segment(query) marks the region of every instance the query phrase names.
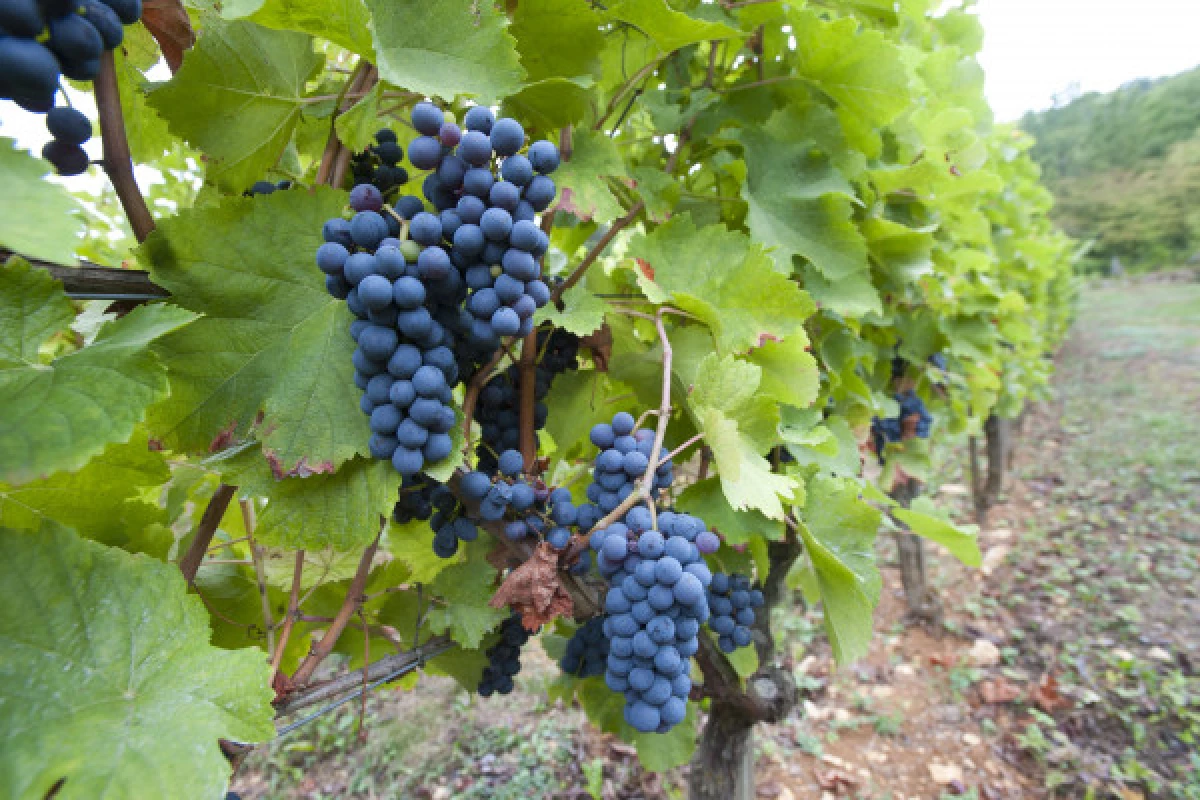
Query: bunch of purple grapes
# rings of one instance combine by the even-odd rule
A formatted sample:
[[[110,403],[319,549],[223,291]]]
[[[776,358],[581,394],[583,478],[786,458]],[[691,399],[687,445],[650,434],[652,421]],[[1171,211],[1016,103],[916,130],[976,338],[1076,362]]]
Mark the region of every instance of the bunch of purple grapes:
[[[519,388],[520,370],[515,364],[490,379],[481,392],[474,418],[481,424],[481,440],[476,452],[479,469],[490,474],[496,471],[496,454],[519,446],[520,436]],[[544,401],[557,374],[578,368],[579,337],[563,329],[539,330],[537,338],[538,359],[535,367],[534,412],[534,433],[544,427],[549,412]]]
[[[53,139],[44,146],[41,156],[54,165],[60,175],[78,175],[87,170],[89,159],[82,146],[92,135],[92,124],[84,114],[70,107],[53,107],[61,76],[78,81],[93,81],[99,73],[101,55],[116,48],[123,40],[124,26],[136,23],[142,15],[141,0],[5,0],[0,5],[0,99],[11,99],[26,110],[47,115],[46,122]]]
[[[372,184],[386,196],[396,188],[407,184],[409,177],[407,170],[401,165],[404,155],[404,150],[399,144],[394,131],[384,128],[375,133],[375,143],[362,152],[351,157],[351,173],[355,184]]]
[[[737,649],[752,644],[751,628],[756,622],[756,610],[764,605],[764,598],[761,591],[753,588],[746,575],[715,573],[708,589],[708,603],[711,614],[708,625],[718,635],[718,645],[723,652],[732,653]]]
[[[928,438],[931,432],[933,418],[922,400],[913,390],[909,389],[895,395],[895,399],[900,406],[900,412],[896,417],[888,419],[873,418],[871,432],[872,444],[882,464],[886,445],[902,441],[904,434],[904,420],[916,415],[917,419],[915,434],[918,438]]]
[[[560,667],[563,672],[582,679],[604,674],[610,647],[608,638],[604,632],[604,617],[596,616],[588,620],[576,630],[567,644],[564,654],[559,663]]]
[[[466,111],[464,131],[432,103],[422,102],[413,107],[412,122],[420,135],[408,145],[409,162],[416,169],[431,170],[422,183],[422,193],[437,213],[422,211],[418,198],[398,198],[397,210],[411,221],[411,238],[430,247],[445,242],[453,265],[460,271],[469,291],[465,306],[472,318],[469,335],[477,346],[494,348],[504,336],[525,336],[533,329],[532,314],[549,300],[550,290],[542,279],[539,261],[549,247],[549,239],[536,223],[537,214],[548,209],[556,194],[555,182],[547,176],[560,165],[557,146],[545,140],[532,143],[522,155],[526,135],[520,124],[509,118],[496,119],[487,107],[477,106]]]
[[[500,640],[486,651],[489,663],[484,669],[476,691],[482,696],[487,698],[493,694],[507,695],[514,689],[513,679],[521,670],[520,655],[521,649],[530,638],[530,633],[524,628],[519,614],[514,613],[502,622],[499,630]]]
[[[528,479],[522,476],[524,466],[521,454],[518,450],[506,450],[499,455],[495,477],[478,470],[464,474],[461,483],[461,490],[466,498],[478,503],[478,516],[483,521],[503,524],[505,537],[513,541],[519,541],[531,536],[543,538],[553,547],[563,550],[570,541],[573,527],[577,527],[579,510],[572,504],[570,491],[564,488],[551,489],[538,479]]]

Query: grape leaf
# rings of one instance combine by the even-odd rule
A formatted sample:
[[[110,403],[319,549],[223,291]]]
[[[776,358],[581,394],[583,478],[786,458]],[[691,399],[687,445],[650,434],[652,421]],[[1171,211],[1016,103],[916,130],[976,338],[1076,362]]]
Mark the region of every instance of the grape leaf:
[[[570,78],[599,73],[599,53],[605,42],[601,29],[604,19],[592,6],[572,0],[524,0],[516,5],[510,32],[516,39],[521,61],[532,83],[550,78]],[[570,46],[546,46],[550,42],[569,42]]]
[[[820,307],[848,317],[859,318],[872,314],[883,314],[882,300],[878,291],[872,283],[870,272],[865,270],[849,274],[832,281],[826,278],[818,269],[811,265],[805,265],[802,271],[805,288]]]
[[[580,130],[573,134],[573,150],[570,160],[564,162],[553,176],[559,186],[561,208],[583,219],[607,223],[622,214],[624,210],[605,184],[604,177],[620,178],[626,174],[624,161],[615,143],[608,137],[599,132]]]
[[[773,540],[783,539],[784,525],[782,521],[769,519],[757,511],[735,511],[722,493],[720,478],[708,478],[687,487],[677,499],[678,510],[695,515],[705,520],[710,529],[717,530],[724,538],[725,542],[732,545],[743,544],[758,536]]]
[[[696,42],[733,38],[739,35],[738,31],[722,23],[702,21],[671,8],[665,0],[622,0],[609,7],[608,17],[631,25],[653,41],[664,54]]]
[[[816,361],[808,351],[807,335],[801,334],[790,335],[783,341],[768,341],[748,354],[747,359],[761,368],[761,391],[779,402],[802,408],[809,406],[815,401],[820,387],[820,377]]]
[[[429,584],[445,569],[466,559],[464,549],[460,546],[459,551],[450,559],[442,559],[433,552],[432,545],[434,534],[427,520],[414,520],[401,526],[393,522],[389,523],[386,542],[387,550],[410,570],[409,582]]]
[[[7,720],[0,733],[0,783],[9,797],[44,797],[58,782],[66,780],[58,797],[115,799],[153,796],[166,799],[221,796],[232,770],[217,744],[219,738],[254,742],[273,737],[270,673],[261,650],[223,651],[210,646],[207,615],[199,598],[189,595],[177,567],[82,540],[69,531],[42,531],[37,534],[0,530],[0,584],[9,587],[0,620],[0,699]]]
[[[156,504],[141,499],[146,488],[163,486],[171,477],[161,453],[150,450],[144,431],[137,431],[128,443],[111,444],[81,469],[73,472],[61,472],[46,478],[16,486],[0,483],[0,526],[16,529],[36,530],[45,521],[50,520],[79,531],[91,539],[115,546],[126,547],[132,543],[145,544],[158,538],[164,531],[161,527],[169,521],[166,512]],[[164,554],[175,538],[165,530],[165,548],[160,546],[155,550]],[[151,526],[160,526],[148,534],[145,529]]]
[[[445,602],[428,610],[427,623],[430,629],[438,633],[450,633],[454,640],[467,648],[478,647],[485,634],[509,615],[509,610],[492,608],[488,604],[492,596],[496,570],[486,559],[487,546],[484,542],[466,546],[467,558],[440,571],[430,586],[433,593]]]
[[[503,108],[504,113],[521,120],[526,127],[535,127],[542,130],[554,130],[582,121],[592,108],[592,94],[589,90],[591,82],[561,78],[549,78],[544,80],[528,84],[518,92],[505,100]]]
[[[347,332],[353,318],[342,302],[328,295],[312,258],[321,241],[321,226],[326,219],[340,213],[346,194],[322,188],[312,193],[292,191],[251,198],[227,198],[211,208],[189,210],[163,222],[138,253],[158,284],[167,288],[189,308],[206,316],[190,327],[159,342],[156,349],[171,370],[172,397],[151,411],[152,429],[172,449],[206,453],[214,443],[240,439],[256,427],[261,431],[264,451],[280,476],[300,471],[327,472],[357,454],[365,455],[369,429],[360,409],[351,360],[354,344]]]
[[[48,163],[19,148],[12,139],[0,136],[0,185],[5,186],[5,204],[7,209],[22,209],[22,214],[6,213],[0,216],[0,244],[22,255],[68,265],[75,265],[75,248],[83,232],[84,226],[79,213],[82,209],[64,187],[42,179],[52,171]]]
[[[748,204],[747,224],[755,240],[775,248],[773,255],[781,272],[790,274],[793,255],[799,255],[809,260],[828,279],[835,280],[867,269],[867,251],[862,236],[851,221],[852,188],[826,157],[809,143],[796,141],[781,128],[789,118],[785,112],[778,112],[766,128],[743,128],[737,136],[744,147],[747,175],[741,194]]]
[[[850,120],[866,128],[882,128],[911,106],[909,71],[901,50],[889,42],[881,32],[860,28],[859,22],[851,17],[825,21],[816,11],[804,10],[791,15],[795,47],[797,72],[836,102],[838,115],[845,121]]]
[[[227,191],[241,191],[255,182],[279,160],[301,116],[306,81],[312,77],[323,61],[313,50],[311,37],[301,33],[271,30],[247,21],[228,22],[214,16],[207,16],[197,46],[187,51],[182,67],[171,80],[150,94],[149,103],[166,121],[171,131],[210,156],[208,175]]]
[[[978,543],[978,526],[973,525],[957,526],[942,518],[931,500],[926,497],[915,498],[910,509],[897,508],[892,511],[892,515],[905,524],[915,533],[945,547],[947,551],[967,566],[978,567],[982,564],[982,557]]]
[[[21,258],[13,256],[0,270],[3,280],[0,284],[0,368],[40,364],[39,349],[50,337],[66,328],[74,318],[74,309],[62,289],[61,284],[46,271],[34,268]]]
[[[845,664],[866,654],[872,633],[872,614],[880,596],[882,582],[875,563],[874,542],[881,514],[861,499],[856,484],[849,480],[818,476],[809,483],[801,535],[815,571],[823,603],[825,627],[838,662]]]
[[[588,336],[603,326],[607,303],[583,286],[567,291],[563,296],[564,309],[560,312],[552,302],[535,312],[534,323],[550,322],[578,336]]]
[[[389,0],[367,0],[373,19],[378,68],[382,79],[415,92],[448,99],[461,94],[473,95],[491,102],[517,90],[524,79],[524,71],[519,62],[514,39],[506,29],[508,19],[491,3],[472,0],[442,0],[435,5],[393,2]]]
[[[370,15],[363,0],[266,0],[248,20],[268,28],[283,30],[299,31],[329,40],[357,54],[370,61],[374,61],[374,51],[370,31]]]
[[[741,352],[761,343],[765,335],[783,338],[802,332],[804,322],[814,309],[813,302],[789,278],[774,271],[770,258],[744,234],[728,230],[719,225],[708,225],[698,228],[687,213],[675,216],[649,234],[636,237],[630,242],[629,254],[650,265],[637,270],[640,283],[650,280],[681,308],[696,315],[711,328],[722,352]]]
[[[264,544],[293,549],[330,548],[341,552],[362,550],[375,538],[381,527],[381,518],[390,514],[402,479],[390,463],[373,459],[357,458],[341,466],[334,474],[284,479],[271,489],[267,506],[259,521],[255,537]]]
[[[6,411],[0,418],[0,481],[21,483],[62,470],[78,469],[110,443],[127,441],[149,405],[167,394],[167,378],[161,362],[147,347],[151,341],[190,322],[195,315],[173,306],[158,304],[141,307],[104,327],[92,345],[57,359],[49,366],[16,366],[0,370],[0,406]]]
[[[385,84],[378,81],[372,89],[349,109],[336,117],[334,124],[339,140],[353,152],[361,152],[374,142],[374,136],[381,126],[378,116],[379,105]]]
[[[696,372],[694,389],[687,398],[687,408],[698,429],[704,433],[706,443],[712,451],[723,491],[730,507],[737,511],[757,510],[770,519],[781,519],[784,513],[781,498],[790,498],[798,486],[792,478],[772,473],[771,464],[760,454],[772,444],[779,421],[778,406],[757,392],[761,372],[759,368],[730,356],[722,357],[712,353],[702,360]]]

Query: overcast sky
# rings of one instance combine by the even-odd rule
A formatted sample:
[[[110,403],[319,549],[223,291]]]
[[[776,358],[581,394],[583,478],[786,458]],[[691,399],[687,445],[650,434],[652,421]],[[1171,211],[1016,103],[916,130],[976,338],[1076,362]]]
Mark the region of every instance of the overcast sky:
[[[1200,64],[1200,0],[980,0],[977,9],[985,29],[985,44],[981,59],[987,75],[986,93],[999,121],[1013,121],[1026,111],[1051,107],[1055,95],[1077,82],[1084,91],[1109,91],[1133,79],[1178,73]]]

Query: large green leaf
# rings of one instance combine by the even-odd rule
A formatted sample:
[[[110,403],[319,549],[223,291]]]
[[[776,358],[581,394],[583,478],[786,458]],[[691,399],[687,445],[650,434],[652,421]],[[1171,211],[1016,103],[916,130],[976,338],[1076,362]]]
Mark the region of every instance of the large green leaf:
[[[40,364],[39,349],[51,336],[64,330],[75,316],[73,306],[62,290],[62,285],[46,271],[34,268],[22,259],[14,257],[0,268],[0,321],[0,369]]]
[[[175,539],[163,526],[168,520],[166,512],[158,505],[142,499],[146,489],[164,485],[171,477],[162,453],[150,449],[145,432],[140,431],[128,443],[112,444],[76,472],[61,472],[46,478],[15,486],[0,483],[0,526],[17,529],[35,530],[48,520],[78,530],[89,538],[111,545],[140,550],[152,542],[157,545],[156,554],[163,555]]]
[[[468,554],[466,559],[441,571],[431,585],[432,593],[446,601],[428,611],[427,623],[431,630],[440,633],[449,633],[455,641],[468,648],[478,647],[484,635],[510,614],[507,610],[493,608],[488,604],[492,597],[496,569],[487,560],[487,546],[482,543],[465,546]]]
[[[0,244],[25,256],[71,265],[76,263],[74,252],[83,230],[82,219],[75,213],[81,209],[72,196],[61,186],[43,180],[51,170],[48,163],[17,147],[13,140],[0,137],[0,185],[4,185],[5,213],[0,215]]]
[[[802,408],[809,406],[815,401],[820,385],[820,376],[816,361],[808,350],[807,335],[790,335],[783,341],[769,340],[749,353],[747,359],[761,368],[761,390],[779,402]]]
[[[267,0],[249,19],[258,24],[272,29],[298,31],[329,40],[369,60],[374,60],[374,52],[370,29],[370,15],[363,0]]]
[[[599,69],[599,54],[606,40],[601,30],[604,19],[594,6],[574,0],[523,0],[516,4],[511,30],[516,39],[521,61],[531,82],[542,81],[551,78],[572,78],[596,73]],[[570,42],[568,47],[558,44]]]
[[[341,466],[335,474],[285,479],[270,489],[268,505],[260,520],[255,536],[265,544],[294,549],[331,549],[342,552],[364,549],[380,531],[381,519],[391,512],[402,479],[389,462],[358,458]]]
[[[629,25],[653,41],[662,52],[667,53],[696,42],[733,38],[739,35],[737,30],[722,23],[702,21],[671,8],[665,0],[623,0],[609,6],[609,17]]]
[[[5,411],[0,417],[0,480],[18,484],[59,471],[78,469],[110,443],[127,441],[149,405],[166,394],[168,386],[162,363],[150,352],[149,345],[155,339],[188,323],[194,315],[170,305],[143,306],[104,327],[92,345],[59,358],[48,366],[17,364],[0,369],[0,405]],[[46,333],[46,318],[38,323],[39,335]],[[0,271],[6,277],[11,266]]]
[[[744,544],[756,536],[774,540],[782,538],[785,526],[782,521],[769,519],[757,511],[735,511],[723,495],[720,478],[708,478],[687,487],[677,500],[677,509],[703,518],[709,528],[722,534],[727,543],[733,545]]]
[[[323,61],[313,51],[311,38],[303,33],[271,30],[247,21],[228,22],[214,16],[206,16],[196,47],[187,51],[183,65],[174,78],[150,95],[150,103],[167,122],[170,130],[210,156],[209,175],[227,190],[240,191],[262,177],[279,160],[300,118],[306,82]]]
[[[473,0],[440,0],[436,4],[367,0],[373,19],[378,68],[382,79],[419,93],[448,99],[461,94],[473,95],[491,102],[517,90],[524,79],[524,71],[519,62],[514,39],[507,30],[507,19],[492,3]]]
[[[804,322],[814,309],[812,301],[793,281],[773,269],[770,257],[747,236],[718,225],[696,226],[688,214],[676,216],[649,234],[635,238],[630,244],[629,254],[647,263],[638,270],[639,280],[651,280],[676,305],[700,318],[711,328],[722,352],[741,352],[762,343],[768,337],[782,338],[803,333]]]
[[[16,532],[0,529],[0,583],[7,591],[0,617],[0,706],[6,723],[0,729],[0,785],[7,797],[112,800],[152,796],[166,800],[222,796],[231,771],[217,740],[261,741],[273,736],[270,671],[261,650],[224,651],[211,647],[207,613],[198,597],[189,595],[178,568],[143,556],[135,556],[78,538],[69,531]]]
[[[978,527],[974,525],[957,526],[941,517],[934,504],[928,497],[920,497],[914,500],[910,509],[898,508],[892,510],[892,515],[905,524],[915,533],[945,547],[953,556],[968,566],[977,567],[983,563],[978,541]]]
[[[156,348],[171,372],[172,396],[151,411],[152,430],[174,449],[205,453],[219,436],[223,441],[260,429],[265,454],[275,462],[278,476],[306,471],[328,472],[357,453],[365,454],[369,432],[353,381],[353,342],[347,333],[352,316],[343,303],[327,294],[312,258],[321,241],[321,226],[326,219],[339,213],[346,195],[323,188],[313,193],[294,191],[253,198],[227,198],[214,207],[190,210],[163,222],[138,255],[159,282],[189,308],[206,315],[189,328],[163,339]]]
[[[534,126],[544,131],[557,129],[582,121],[591,109],[592,94],[589,90],[591,80],[583,81],[560,78],[550,78],[527,85],[504,102],[503,112],[521,120],[527,126]]]
[[[819,476],[809,483],[803,524],[800,528],[805,547],[816,573],[823,606],[826,630],[837,659],[843,665],[866,654],[872,634],[872,614],[881,592],[881,579],[875,563],[874,541],[880,521],[880,513],[861,499],[855,481]]]
[[[773,254],[781,271],[790,275],[793,256],[799,255],[809,260],[824,275],[832,280],[867,270],[866,245],[851,219],[853,189],[828,158],[808,142],[798,142],[789,135],[786,126],[791,116],[780,111],[766,128],[744,128],[737,134],[744,147],[747,175],[742,194],[748,205],[747,225],[756,240],[775,249]]]
[[[778,406],[766,397],[756,394],[762,373],[758,367],[729,356],[720,357],[714,353],[703,359],[696,373],[695,386],[687,400],[689,410],[697,428],[704,433],[705,442],[712,451],[723,491],[730,507],[738,511],[757,510],[770,519],[781,519],[784,513],[782,499],[791,497],[797,486],[791,478],[772,473],[771,465],[761,454],[773,442],[779,421]]]
[[[611,221],[623,213],[623,208],[606,186],[604,177],[620,178],[625,176],[625,165],[620,151],[613,140],[599,132],[579,131],[573,135],[573,150],[570,160],[564,162],[553,176],[559,187],[561,208],[581,218],[604,222]]]
[[[899,48],[888,42],[882,32],[860,28],[858,21],[851,17],[825,21],[816,11],[805,10],[791,16],[795,47],[797,73],[837,103],[837,112],[844,121],[848,118],[867,128],[882,128],[908,108],[911,102],[909,69]]]

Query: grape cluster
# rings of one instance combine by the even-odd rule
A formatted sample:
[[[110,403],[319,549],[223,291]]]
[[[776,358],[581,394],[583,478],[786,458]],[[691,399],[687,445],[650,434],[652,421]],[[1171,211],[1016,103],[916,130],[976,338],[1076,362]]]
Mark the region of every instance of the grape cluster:
[[[89,160],[81,145],[92,137],[91,123],[83,114],[69,107],[53,108],[61,76],[80,81],[91,81],[99,74],[101,53],[115,49],[123,40],[124,26],[136,23],[142,14],[141,0],[5,0],[0,5],[0,99],[11,99],[28,111],[47,114],[47,127],[54,138],[43,147],[42,155],[62,175],[78,175],[87,169]]]
[[[520,434],[519,390],[520,370],[515,363],[489,380],[481,392],[475,416],[481,427],[481,441],[477,449],[480,470],[491,473],[496,469],[495,454],[519,446]],[[535,432],[545,426],[548,410],[544,401],[556,376],[569,369],[574,370],[578,368],[579,337],[561,329],[538,331],[537,351],[540,355],[535,369],[534,412]]]
[[[457,553],[460,542],[472,542],[478,537],[478,529],[475,523],[465,515],[465,510],[447,486],[440,485],[433,491],[433,504],[436,508],[430,520],[430,525],[435,533],[433,544],[434,553],[441,558],[451,558]]]
[[[587,497],[601,512],[597,518],[613,511],[632,493],[635,481],[643,476],[649,465],[653,452],[655,433],[648,429],[634,430],[636,422],[630,413],[620,412],[614,416],[611,423],[601,423],[594,426],[590,433],[591,442],[601,451],[594,462],[593,481],[587,490]],[[656,468],[650,494],[654,497],[673,483],[673,465],[666,457],[669,453],[661,447],[657,459],[661,461]]]
[[[249,189],[244,192],[245,196],[268,195],[277,191],[284,191],[292,188],[293,182],[289,180],[282,180],[276,183],[266,180],[258,180]]]
[[[565,652],[559,663],[563,672],[579,678],[586,678],[604,674],[609,653],[609,641],[604,632],[604,617],[596,616],[588,620],[576,630],[567,644]]]
[[[499,630],[500,641],[486,651],[489,663],[484,669],[477,690],[481,696],[488,697],[494,694],[508,695],[514,688],[513,677],[520,672],[520,650],[530,637],[530,633],[524,628],[519,614],[514,613],[502,622]]]
[[[451,326],[455,295],[461,285],[443,249],[421,247],[415,242],[394,237],[380,192],[373,185],[357,185],[349,196],[354,215],[349,221],[339,217],[328,220],[323,227],[324,242],[316,253],[317,266],[327,274],[326,287],[334,296],[344,298],[348,307],[358,318],[349,329],[358,346],[353,355],[356,383],[364,392],[360,407],[370,418],[369,450],[375,458],[390,459],[400,475],[411,476],[448,456],[453,448],[449,432],[456,423],[452,391],[459,378]]]
[[[526,335],[533,330],[532,314],[549,300],[550,290],[541,279],[539,260],[549,247],[549,239],[535,222],[537,213],[545,211],[555,199],[556,187],[548,175],[560,165],[556,145],[545,140],[532,143],[524,155],[525,132],[519,123],[509,118],[496,119],[487,107],[474,106],[465,113],[465,131],[430,102],[415,105],[411,121],[420,135],[409,144],[408,159],[415,169],[430,170],[421,189],[438,213],[416,211],[416,205],[401,197],[396,203],[403,216],[411,209],[411,238],[430,247],[448,241],[451,263],[460,271],[469,291],[465,306],[471,316],[470,335],[479,344],[495,348],[502,337]]]
[[[572,502],[569,490],[562,488],[551,490],[539,479],[528,480],[522,477],[523,459],[519,450],[505,450],[497,460],[497,474],[495,481],[486,471],[472,471],[463,476],[461,486],[464,496],[479,503],[478,516],[486,522],[503,522],[505,535],[509,540],[518,541],[529,536],[543,536],[552,547],[563,550],[569,542],[572,534],[571,527],[578,525],[579,511]]]
[[[591,532],[591,545],[597,552],[597,566],[611,585],[605,600],[604,634],[608,637],[610,650],[606,665],[605,681],[611,690],[625,693],[625,721],[641,732],[666,732],[684,719],[691,686],[689,661],[699,648],[698,633],[710,615],[706,592],[712,579],[697,542],[706,525],[693,516],[666,511],[657,516],[658,530],[651,529],[652,519],[649,510],[638,505],[626,515],[625,520]]]
[[[900,406],[900,412],[897,417],[889,419],[873,418],[871,432],[873,447],[882,464],[884,451],[887,444],[903,441],[904,435],[904,421],[916,416],[915,435],[919,438],[929,438],[932,426],[933,418],[918,395],[911,389],[894,395]]]
[[[711,615],[707,625],[718,635],[718,645],[723,652],[730,653],[741,647],[748,646],[752,641],[751,627],[756,621],[756,610],[764,605],[764,598],[761,590],[753,589],[747,575],[715,573],[708,589],[708,603]]]
[[[351,157],[351,172],[355,184],[372,184],[386,196],[393,189],[408,183],[409,177],[407,170],[400,164],[403,159],[404,151],[397,141],[396,133],[384,127],[375,134],[375,143],[366,150]]]
[[[550,298],[537,261],[548,247],[548,238],[532,221],[532,215],[552,203],[555,188],[545,174],[558,166],[558,152],[550,142],[534,142],[527,156],[519,154],[525,133],[513,119],[494,120],[490,110],[477,106],[468,112],[466,134],[430,102],[415,105],[411,121],[421,135],[410,145],[409,156],[414,168],[432,170],[423,183],[424,194],[440,213],[429,213],[418,196],[399,196],[389,208],[378,186],[360,182],[349,192],[353,218],[326,221],[316,263],[326,274],[326,288],[359,318],[350,331],[358,346],[353,356],[357,385],[365,391],[361,407],[371,418],[371,455],[390,460],[400,475],[411,476],[451,454],[450,431],[456,423],[452,389],[493,354],[502,337],[532,332],[532,314]],[[493,201],[491,189],[482,195],[476,190],[485,182],[491,188],[509,186],[517,195],[512,214],[522,204],[532,210],[525,226],[514,225],[505,189]],[[374,153],[386,161],[399,162],[398,144],[383,131]],[[490,169],[494,153],[505,157],[498,169],[513,180],[496,180]],[[494,248],[491,256],[475,247],[476,238]]]
[[[418,519],[429,520],[433,511],[433,493],[440,484],[423,474],[418,474],[411,476],[405,476],[399,490],[397,502],[393,508],[392,517],[395,522],[402,525]]]

